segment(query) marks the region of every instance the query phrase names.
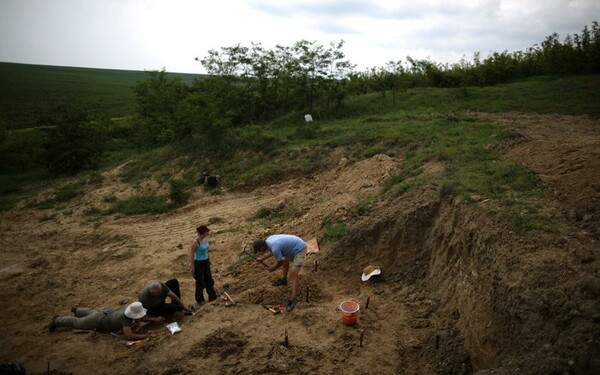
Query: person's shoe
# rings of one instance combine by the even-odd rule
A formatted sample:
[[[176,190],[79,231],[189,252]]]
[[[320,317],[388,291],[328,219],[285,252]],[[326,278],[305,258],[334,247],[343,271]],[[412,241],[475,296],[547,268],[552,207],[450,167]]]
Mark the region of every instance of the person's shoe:
[[[297,303],[297,302],[296,298],[292,298],[288,301],[287,306],[287,311],[291,311],[296,307]]]
[[[210,296],[208,300],[208,302],[212,302],[216,300],[218,298],[215,294],[215,296]]]
[[[278,278],[280,279],[275,280],[272,285],[275,286],[283,286],[287,285],[287,279],[283,278]]]
[[[49,325],[48,324],[48,329],[50,333],[54,332],[56,329],[56,322],[55,322],[58,315],[54,315]]]
[[[71,310],[70,310],[75,317],[77,316],[76,313],[78,306],[76,305],[72,307]]]

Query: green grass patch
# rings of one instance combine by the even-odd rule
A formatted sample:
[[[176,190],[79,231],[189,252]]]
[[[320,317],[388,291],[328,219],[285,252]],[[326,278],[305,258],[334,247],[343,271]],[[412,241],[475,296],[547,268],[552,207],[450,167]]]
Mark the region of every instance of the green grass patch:
[[[264,219],[269,220],[274,223],[280,223],[284,222],[292,217],[296,216],[300,210],[296,207],[288,207],[286,210],[282,207],[275,207],[271,208],[267,207],[260,207],[250,218],[250,220],[257,220]]]
[[[104,212],[103,210],[97,207],[93,206],[91,207],[89,207],[84,210],[84,215],[89,216],[99,216],[103,214]]]
[[[21,199],[32,195],[54,183],[54,181],[46,171],[40,170],[33,170],[17,174],[0,174],[0,210],[5,211],[10,209],[16,205]]]
[[[323,229],[323,242],[335,242],[340,240],[344,237],[347,236],[350,230],[350,226],[345,222],[336,220],[329,217],[325,217],[322,221],[321,225]]]
[[[46,209],[53,208],[63,203],[67,203],[73,199],[82,195],[85,182],[81,181],[71,182],[67,183],[60,187],[50,196],[44,200],[32,202],[29,206],[39,209]]]
[[[210,225],[217,224],[221,224],[226,222],[226,220],[220,217],[212,217],[208,219],[207,224]]]
[[[512,227],[516,232],[521,234],[530,231],[534,230],[538,230],[547,232],[552,233],[557,233],[558,229],[554,223],[552,222],[551,218],[535,214],[520,214],[514,213],[512,221]]]
[[[135,215],[152,214],[161,214],[171,210],[176,207],[168,200],[166,195],[147,195],[143,196],[136,196],[122,200],[118,200],[109,208],[108,213],[111,214]]]
[[[51,213],[53,214],[45,214],[39,217],[38,221],[41,222],[43,222],[53,220],[57,217],[57,214],[55,213]]]
[[[20,199],[19,195],[14,194],[10,194],[8,195],[4,195],[0,196],[0,212],[6,211],[11,209],[15,206],[16,206]]]

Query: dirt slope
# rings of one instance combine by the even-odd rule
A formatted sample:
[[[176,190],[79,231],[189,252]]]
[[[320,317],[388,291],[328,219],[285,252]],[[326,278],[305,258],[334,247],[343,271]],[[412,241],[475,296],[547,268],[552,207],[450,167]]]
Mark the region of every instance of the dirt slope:
[[[23,363],[30,373],[45,373],[48,365],[57,374],[113,373],[118,374],[267,374],[284,373],[361,374],[384,373],[420,374],[519,373],[592,373],[599,370],[600,264],[598,250],[600,125],[583,117],[537,116],[506,114],[489,117],[508,126],[513,135],[504,152],[506,158],[522,162],[539,176],[551,194],[542,204],[555,215],[558,233],[532,231],[522,235],[511,232],[510,219],[494,202],[483,200],[468,204],[460,197],[441,196],[435,188],[412,191],[393,201],[376,200],[384,181],[403,162],[383,155],[352,163],[344,159],[322,174],[292,179],[247,193],[226,192],[216,195],[198,189],[186,207],[165,215],[92,219],[84,210],[102,206],[106,197],[131,195],[135,190],[118,181],[119,168],[104,175],[102,185],[90,187],[85,196],[57,210],[33,210],[24,204],[0,215],[0,279],[4,285],[0,297],[6,302],[0,320],[6,330],[0,341],[0,360]],[[188,272],[187,255],[197,224],[211,223],[211,259],[218,290],[227,287],[237,305],[226,307],[222,300],[205,306],[194,317],[175,316],[183,332],[172,337],[163,325],[149,327],[151,340],[127,348],[105,333],[93,336],[64,330],[49,334],[45,327],[54,313],[68,314],[71,305],[116,307],[136,299],[136,291],[152,279],[179,278],[184,301],[193,303],[193,281]],[[243,245],[257,237],[281,232],[322,239],[324,219],[346,220],[353,230],[338,244],[321,240],[321,253],[310,256],[301,276],[302,303],[286,317],[272,315],[261,306],[286,302],[290,287],[276,288],[269,285],[275,277],[256,264],[241,262],[238,255]],[[352,327],[342,325],[338,305],[347,298],[361,303],[359,325]],[[250,220],[254,212],[261,208],[277,208],[291,217],[278,225],[268,219]],[[385,272],[366,283],[360,282],[361,269],[369,264],[379,264]],[[354,208],[368,201],[372,210],[361,217]],[[443,165],[430,165],[427,173],[443,173]],[[157,189],[152,181],[137,189]],[[286,330],[290,346],[283,347]],[[363,347],[358,345],[363,331]]]

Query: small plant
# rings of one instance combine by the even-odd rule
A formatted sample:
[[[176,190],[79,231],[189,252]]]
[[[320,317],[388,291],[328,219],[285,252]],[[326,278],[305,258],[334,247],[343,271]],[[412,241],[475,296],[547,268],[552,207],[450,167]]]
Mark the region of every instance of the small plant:
[[[109,196],[105,196],[102,198],[103,202],[108,203],[113,203],[117,201],[117,197],[114,195],[107,195]]]
[[[225,221],[225,219],[218,217],[210,217],[207,223],[208,225],[224,223]]]
[[[163,195],[157,196],[148,195],[146,196],[136,196],[123,200],[116,201],[108,211],[110,213],[118,213],[126,215],[157,214],[166,212],[173,208],[173,207],[168,201],[167,197]]]
[[[70,200],[82,194],[81,189],[81,183],[70,183],[65,185],[58,190],[55,195],[53,201],[57,203],[61,202],[65,202]]]
[[[87,183],[91,185],[97,185],[102,183],[103,179],[103,178],[102,174],[98,171],[94,171],[94,172],[90,174],[87,180]]]
[[[18,200],[17,196],[13,195],[4,195],[0,197],[0,212],[6,211],[11,209],[12,208],[17,204]]]
[[[54,213],[52,214],[46,214],[42,216],[38,219],[41,222],[43,222],[52,220],[56,218],[56,214]]]
[[[94,206],[93,206],[84,210],[84,215],[90,216],[94,216],[101,215],[103,211],[100,209]]]
[[[35,201],[28,205],[38,209],[48,209],[53,207],[59,203],[63,203],[69,201],[74,198],[82,194],[81,187],[82,183],[69,183],[56,190],[53,196],[47,198],[40,201]]]
[[[169,198],[175,206],[181,206],[187,203],[189,198],[189,194],[187,190],[187,184],[184,180],[180,179],[174,179],[169,182],[170,188],[169,194]]]
[[[264,219],[268,219],[275,223],[280,223],[284,221],[293,216],[297,215],[300,210],[296,207],[290,207],[286,210],[281,206],[272,208],[264,207],[259,208],[250,218],[250,220]]]
[[[348,234],[350,229],[348,224],[346,222],[342,222],[336,221],[329,217],[323,218],[322,225],[324,232],[323,239],[326,241],[330,240],[331,241],[338,241],[344,237]]]
[[[270,217],[273,213],[273,209],[265,207],[261,207],[252,215],[251,219],[262,219]]]

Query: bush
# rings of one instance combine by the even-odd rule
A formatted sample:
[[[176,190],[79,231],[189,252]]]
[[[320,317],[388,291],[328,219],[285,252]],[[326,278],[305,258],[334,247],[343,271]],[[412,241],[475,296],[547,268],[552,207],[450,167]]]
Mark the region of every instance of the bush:
[[[342,222],[336,221],[329,217],[325,217],[322,222],[322,226],[324,229],[324,233],[323,237],[324,241],[330,240],[332,241],[336,241],[340,240],[348,234],[350,230],[349,226],[346,222]]]
[[[175,206],[181,206],[187,203],[189,198],[189,194],[187,190],[187,184],[185,180],[179,179],[174,179],[170,181],[170,187],[169,198]]]
[[[45,158],[49,169],[53,172],[59,174],[67,174],[72,175],[84,169],[96,166],[98,159],[103,152],[105,147],[107,131],[102,127],[107,124],[100,122],[92,122],[88,114],[85,109],[74,106],[67,106],[56,109],[61,112],[57,126],[46,129],[48,136],[48,141],[45,148]]]

